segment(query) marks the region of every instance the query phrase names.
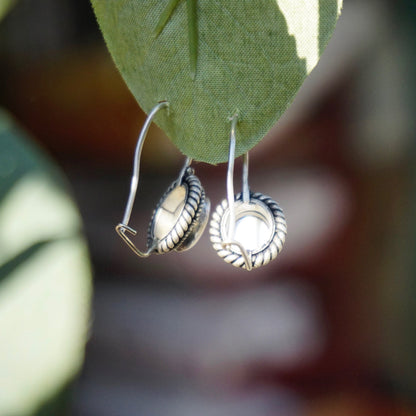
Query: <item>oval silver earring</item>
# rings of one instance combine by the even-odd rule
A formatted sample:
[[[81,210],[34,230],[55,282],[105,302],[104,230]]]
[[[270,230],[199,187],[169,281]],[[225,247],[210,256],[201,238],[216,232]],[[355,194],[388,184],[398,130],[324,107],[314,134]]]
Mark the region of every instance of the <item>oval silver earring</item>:
[[[143,144],[152,121],[158,111],[169,106],[169,102],[163,101],[155,106],[149,114],[140,133],[135,150],[133,172],[131,180],[130,191],[123,219],[116,227],[116,231],[126,244],[140,257],[148,257],[151,253],[162,254],[174,250],[179,252],[187,250],[194,246],[199,239],[208,221],[210,207],[210,203],[206,196],[199,179],[195,176],[192,168],[190,167],[192,160],[187,158],[178,178],[172,183],[160,200],[155,209],[147,233],[147,250],[143,252],[137,248],[133,241],[125,234],[137,235],[137,231],[128,225],[136,195],[139,179],[140,160]]]
[[[210,226],[210,238],[214,248],[219,256],[226,262],[249,271],[253,269],[267,264],[278,256],[283,247],[287,231],[286,221],[282,210],[278,204],[269,197],[260,193],[254,193],[250,191],[248,183],[248,153],[244,154],[243,171],[243,188],[241,193],[236,196],[234,194],[233,176],[234,172],[235,145],[236,141],[235,134],[237,122],[237,114],[231,118],[231,127],[229,157],[227,175],[227,198],[220,203],[213,214]]]

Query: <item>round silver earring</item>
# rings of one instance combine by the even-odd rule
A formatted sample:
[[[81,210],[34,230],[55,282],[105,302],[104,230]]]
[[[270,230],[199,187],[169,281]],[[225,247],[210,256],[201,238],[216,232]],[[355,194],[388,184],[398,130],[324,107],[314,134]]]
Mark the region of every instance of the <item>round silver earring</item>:
[[[178,252],[188,250],[197,243],[208,221],[210,206],[210,201],[206,198],[205,193],[199,180],[195,175],[193,170],[190,166],[192,161],[188,157],[178,177],[167,190],[160,200],[155,209],[149,225],[147,236],[147,248],[145,252],[140,251],[126,233],[136,236],[138,232],[128,225],[136,195],[139,179],[140,158],[144,141],[151,123],[157,112],[161,109],[169,107],[169,103],[164,101],[157,104],[149,114],[141,131],[135,150],[133,173],[131,180],[130,192],[123,219],[116,227],[116,231],[126,244],[140,257],[148,257],[151,253],[162,254],[174,250]]]
[[[244,155],[243,170],[243,191],[235,197],[234,192],[233,177],[234,169],[235,147],[236,140],[235,135],[237,120],[237,114],[231,118],[231,127],[229,156],[227,176],[227,198],[220,203],[213,214],[210,226],[210,238],[214,248],[219,256],[226,262],[249,271],[253,269],[267,264],[278,256],[283,247],[287,231],[286,221],[282,210],[278,204],[269,197],[260,193],[254,193],[250,191],[248,183],[248,153]]]

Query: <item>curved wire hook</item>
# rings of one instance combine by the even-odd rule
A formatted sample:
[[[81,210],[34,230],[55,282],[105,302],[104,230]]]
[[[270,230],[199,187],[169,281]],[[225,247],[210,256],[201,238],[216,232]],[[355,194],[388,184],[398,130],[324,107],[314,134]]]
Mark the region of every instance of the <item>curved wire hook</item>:
[[[229,154],[227,174],[227,197],[229,209],[229,226],[226,241],[222,242],[222,247],[233,245],[238,247],[244,259],[247,271],[252,270],[252,264],[251,253],[248,253],[244,246],[242,244],[235,240],[235,230],[236,222],[234,204],[235,206],[234,181],[234,166],[235,156],[236,136],[235,132],[238,119],[238,114],[234,114],[230,119],[231,123]],[[249,203],[250,199],[250,194],[248,182],[248,165],[249,161],[248,152],[244,155],[243,170],[243,189],[242,194],[244,203]]]
[[[140,133],[135,149],[133,171],[130,187],[130,191],[127,203],[122,222],[115,227],[117,233],[136,254],[141,257],[148,257],[154,250],[156,244],[155,243],[145,252],[140,251],[124,232],[128,232],[134,236],[137,235],[137,231],[128,226],[136,194],[139,181],[140,159],[144,142],[153,119],[159,110],[170,107],[167,101],[160,102],[152,109],[147,118]],[[188,163],[189,159],[185,162]],[[182,176],[182,171],[180,176]]]

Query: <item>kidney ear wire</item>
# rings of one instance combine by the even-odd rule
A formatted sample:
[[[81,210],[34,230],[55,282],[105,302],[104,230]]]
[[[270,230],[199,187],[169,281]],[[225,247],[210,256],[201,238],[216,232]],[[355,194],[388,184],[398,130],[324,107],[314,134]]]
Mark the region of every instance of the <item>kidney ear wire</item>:
[[[160,200],[155,210],[150,223],[147,235],[147,251],[140,251],[126,233],[136,236],[138,232],[128,225],[130,220],[139,182],[140,161],[143,145],[151,123],[158,111],[169,107],[168,101],[161,101],[150,112],[139,135],[134,154],[133,173],[131,179],[130,190],[122,222],[115,227],[117,233],[133,252],[140,257],[149,257],[151,253],[163,254],[172,250],[183,251],[192,247],[199,240],[208,220],[210,205],[209,200],[205,197],[205,193],[198,178],[194,174],[194,170],[190,167],[193,159],[187,158],[183,167],[178,177],[171,185]]]
[[[286,221],[282,210],[278,204],[269,197],[260,193],[251,193],[248,182],[249,160],[248,153],[244,154],[242,182],[242,193],[234,195],[234,167],[236,140],[236,130],[238,117],[236,113],[230,120],[231,124],[230,142],[227,175],[227,198],[220,203],[213,214],[210,226],[210,238],[214,248],[219,256],[226,262],[249,271],[253,269],[267,264],[276,257],[283,247],[287,230]]]
[[[234,203],[235,203],[234,184],[234,166],[235,158],[236,136],[235,132],[238,119],[238,114],[234,114],[230,119],[231,125],[229,152],[227,174],[227,198],[229,209],[229,216],[228,227],[225,240],[220,243],[224,249],[233,245],[239,249],[244,260],[246,270],[250,271],[252,269],[251,256],[240,242],[235,239],[235,229],[236,223]],[[243,199],[245,203],[248,203],[250,199],[248,181],[248,152],[244,155],[243,178]]]

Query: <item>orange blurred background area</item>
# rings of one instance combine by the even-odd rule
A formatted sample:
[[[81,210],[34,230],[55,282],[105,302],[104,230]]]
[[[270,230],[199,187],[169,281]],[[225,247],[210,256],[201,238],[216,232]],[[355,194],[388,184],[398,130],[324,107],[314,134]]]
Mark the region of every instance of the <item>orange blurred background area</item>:
[[[121,219],[128,193],[134,148],[145,117],[116,70],[103,41],[89,3],[84,0],[20,0],[0,25],[0,103],[62,167],[70,181],[83,218],[95,272],[94,319],[83,372],[75,383],[70,414],[82,416],[144,415],[292,416],[416,416],[415,240],[414,121],[415,83],[411,68],[415,69],[414,8],[411,1],[345,0],[344,11],[330,46],[283,118],[250,154],[250,188],[271,196],[283,206],[288,222],[288,239],[281,256],[267,267],[247,273],[223,263],[211,247],[207,231],[195,248],[182,254],[174,253],[142,260],[133,256],[113,230]],[[143,150],[141,180],[132,220],[144,238],[156,202],[176,176],[184,158],[162,131],[153,125]],[[226,197],[226,165],[193,164],[213,207]],[[241,160],[236,161],[236,190],[240,187]]]

